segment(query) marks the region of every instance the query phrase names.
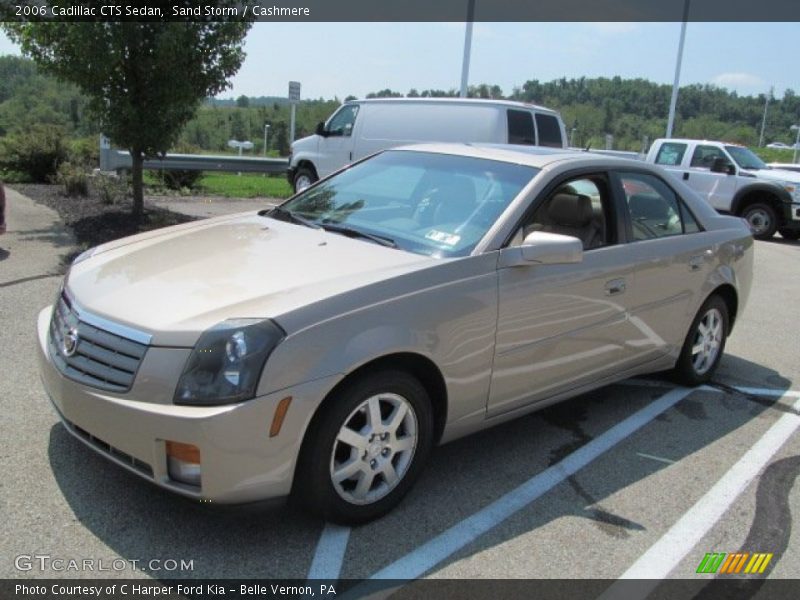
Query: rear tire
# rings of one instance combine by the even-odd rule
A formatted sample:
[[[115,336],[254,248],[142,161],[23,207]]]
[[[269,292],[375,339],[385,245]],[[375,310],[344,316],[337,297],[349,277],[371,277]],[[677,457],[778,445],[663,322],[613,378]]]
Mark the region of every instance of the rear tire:
[[[293,184],[295,193],[307,188],[318,180],[318,178],[314,170],[308,167],[299,167],[295,174]]]
[[[777,230],[778,224],[777,216],[773,207],[766,203],[758,202],[747,206],[741,213],[741,217],[748,221],[754,238],[761,240],[767,240],[773,237]]]
[[[292,498],[309,511],[331,521],[347,524],[363,523],[380,517],[396,506],[416,481],[431,450],[433,439],[433,417],[430,399],[425,389],[417,379],[404,371],[384,370],[358,377],[335,392],[314,418],[305,437],[298,462]]]
[[[706,383],[711,380],[724,352],[726,340],[729,329],[729,318],[728,307],[725,301],[718,295],[712,295],[706,301],[698,312],[688,332],[679,358],[672,372],[673,377],[677,382],[689,386],[695,386]]]

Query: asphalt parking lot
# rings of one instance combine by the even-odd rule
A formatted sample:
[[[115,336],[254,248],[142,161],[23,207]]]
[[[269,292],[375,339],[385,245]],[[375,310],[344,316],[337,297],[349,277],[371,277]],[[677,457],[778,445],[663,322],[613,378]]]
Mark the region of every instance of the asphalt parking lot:
[[[800,296],[800,244],[780,240],[756,243],[756,272],[752,296],[737,324],[713,386],[685,390],[655,376],[608,387],[437,449],[417,486],[396,511],[376,522],[354,529],[327,525],[284,506],[221,507],[197,504],[162,491],[112,465],[70,436],[58,421],[40,385],[34,359],[36,314],[57,294],[60,256],[69,252],[71,240],[53,212],[9,192],[9,233],[0,238],[0,346],[2,350],[0,454],[2,506],[0,578],[114,577],[290,578],[294,579],[397,578],[712,578],[695,571],[707,552],[774,553],[764,575],[773,578],[795,578],[800,570],[800,533],[793,527],[800,513],[800,486],[795,485],[800,468],[800,369],[797,300]],[[93,570],[68,570],[53,559],[93,560]],[[173,562],[191,567],[172,569]]]

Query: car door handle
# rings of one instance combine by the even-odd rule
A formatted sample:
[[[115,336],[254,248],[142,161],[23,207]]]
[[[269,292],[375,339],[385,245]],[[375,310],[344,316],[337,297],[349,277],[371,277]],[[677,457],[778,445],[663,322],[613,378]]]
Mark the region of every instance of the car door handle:
[[[624,293],[626,289],[626,282],[624,278],[620,278],[606,282],[605,287],[605,291],[606,295],[614,295]]]

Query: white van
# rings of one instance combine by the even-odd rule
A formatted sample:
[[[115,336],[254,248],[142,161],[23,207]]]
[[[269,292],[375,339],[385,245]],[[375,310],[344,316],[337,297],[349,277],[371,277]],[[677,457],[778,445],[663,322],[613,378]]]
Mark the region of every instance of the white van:
[[[354,100],[344,103],[324,124],[319,122],[315,135],[299,139],[292,144],[287,177],[297,192],[345,165],[386,148],[422,142],[459,142],[512,144],[566,147],[567,142],[565,127],[559,113],[540,106],[511,101],[452,98],[391,98],[385,99]]]

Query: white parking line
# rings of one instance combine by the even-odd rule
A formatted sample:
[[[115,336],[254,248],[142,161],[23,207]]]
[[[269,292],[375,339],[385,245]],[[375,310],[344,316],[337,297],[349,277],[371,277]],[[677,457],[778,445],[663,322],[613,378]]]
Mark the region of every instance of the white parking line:
[[[308,580],[330,580],[335,582],[339,578],[351,529],[343,526],[327,523],[321,534],[307,577]]]
[[[659,582],[657,580],[667,576],[718,521],[742,492],[800,425],[800,415],[789,413],[780,417],[770,428],[711,489],[622,575],[620,579],[645,579],[654,581],[642,582],[641,597],[646,597]],[[599,598],[614,598],[615,585]],[[794,410],[800,410],[800,399],[793,406]]]
[[[677,388],[668,392],[577,450],[558,463],[550,467],[482,509],[373,575],[369,579],[413,579],[419,577],[445,559],[519,511],[604,453],[631,435],[694,391],[686,388]],[[352,592],[357,592],[358,586]]]
[[[668,464],[675,464],[676,461],[644,453],[637,452],[636,454],[641,457],[661,462]]]

